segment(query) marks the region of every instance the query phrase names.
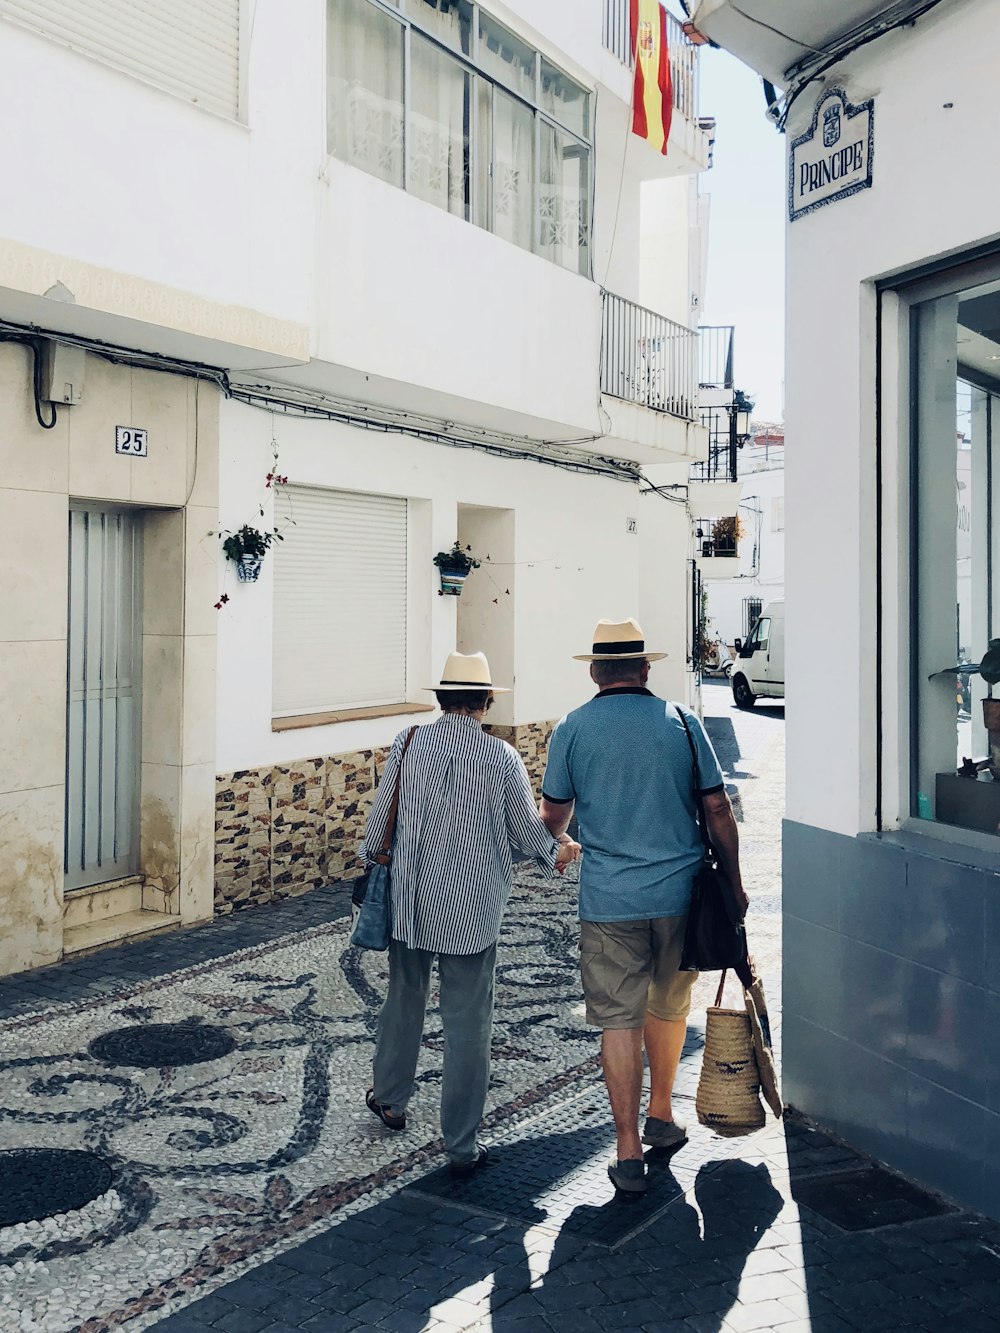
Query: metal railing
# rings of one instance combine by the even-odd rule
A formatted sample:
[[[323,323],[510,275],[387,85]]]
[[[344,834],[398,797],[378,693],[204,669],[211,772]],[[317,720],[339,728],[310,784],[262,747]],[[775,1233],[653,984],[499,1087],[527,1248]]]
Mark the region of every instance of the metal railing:
[[[603,298],[601,390],[611,396],[691,421],[695,418],[697,399],[697,332],[621,297],[605,292]]]
[[[685,118],[692,122],[698,120],[699,76],[699,50],[687,38],[678,19],[668,12],[666,16],[668,50],[673,91],[673,105]],[[629,0],[605,0],[603,23],[603,46],[630,68],[633,64]]]
[[[734,343],[734,326],[699,326],[699,387],[706,389],[732,390],[735,384],[733,369]]]

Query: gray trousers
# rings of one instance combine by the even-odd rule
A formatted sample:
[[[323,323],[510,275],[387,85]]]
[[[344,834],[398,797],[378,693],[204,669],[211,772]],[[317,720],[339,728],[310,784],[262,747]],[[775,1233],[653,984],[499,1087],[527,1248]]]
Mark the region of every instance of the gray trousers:
[[[473,1161],[489,1082],[496,944],[473,955],[438,954],[441,1016],[444,1036],[444,1060],[440,1114],[442,1134],[451,1160],[458,1163]],[[425,1018],[433,952],[410,948],[393,938],[389,947],[389,982],[387,996],[379,1016],[373,1082],[375,1099],[397,1111],[405,1111],[412,1092]]]

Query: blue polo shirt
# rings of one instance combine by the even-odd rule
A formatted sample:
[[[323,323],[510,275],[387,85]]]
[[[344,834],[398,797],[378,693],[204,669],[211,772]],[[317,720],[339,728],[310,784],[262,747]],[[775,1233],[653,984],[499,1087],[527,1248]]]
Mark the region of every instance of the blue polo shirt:
[[[549,746],[542,793],[551,803],[575,802],[583,854],[580,876],[579,916],[588,921],[622,921],[681,915],[688,909],[694,872],[702,857],[691,751],[676,706],[639,687],[606,690],[566,716],[556,725]],[[698,756],[697,788],[704,796],[725,789],[719,761],[697,715],[683,709]]]

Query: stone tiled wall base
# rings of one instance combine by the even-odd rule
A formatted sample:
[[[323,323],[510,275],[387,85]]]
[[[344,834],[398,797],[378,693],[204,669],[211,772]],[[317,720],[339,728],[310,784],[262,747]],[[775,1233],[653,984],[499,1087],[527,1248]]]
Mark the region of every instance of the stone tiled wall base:
[[[493,726],[487,725],[485,729],[513,745],[525,763],[536,796],[541,796],[541,787],[545,766],[548,742],[555,725],[555,721],[540,721],[510,726],[499,725]]]
[[[376,772],[381,773],[388,750],[378,749],[304,760],[292,765],[234,772],[216,778],[215,910],[218,914],[302,893],[335,880],[357,878],[363,871],[356,854],[366,824]]]
[[[293,765],[240,771],[216,777],[215,910],[217,914],[300,894],[334,881],[357,878],[363,871],[357,853],[369,812],[376,775],[381,776],[388,750],[374,749],[303,760]],[[501,726],[486,728],[514,745],[526,764],[536,795],[540,795],[546,750],[554,722],[536,722],[510,727]]]

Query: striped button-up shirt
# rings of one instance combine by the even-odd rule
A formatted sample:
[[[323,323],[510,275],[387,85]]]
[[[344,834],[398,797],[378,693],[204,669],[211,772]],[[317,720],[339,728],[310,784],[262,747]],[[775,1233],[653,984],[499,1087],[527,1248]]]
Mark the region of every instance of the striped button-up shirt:
[[[497,941],[502,915],[512,887],[514,851],[525,854],[551,870],[558,846],[540,819],[523,762],[511,745],[483,731],[478,720],[463,714],[445,714],[435,722],[417,729],[404,758],[391,870],[391,916],[393,937],[410,947],[454,954],[479,953]],[[368,821],[360,855],[368,862],[381,850],[406,731],[394,739]]]

